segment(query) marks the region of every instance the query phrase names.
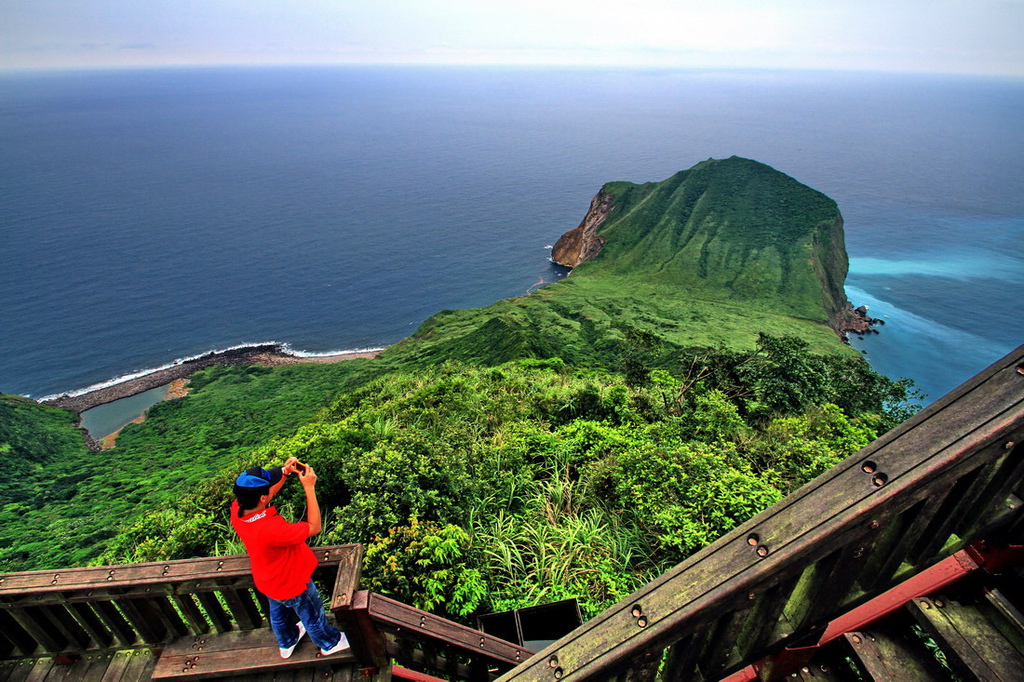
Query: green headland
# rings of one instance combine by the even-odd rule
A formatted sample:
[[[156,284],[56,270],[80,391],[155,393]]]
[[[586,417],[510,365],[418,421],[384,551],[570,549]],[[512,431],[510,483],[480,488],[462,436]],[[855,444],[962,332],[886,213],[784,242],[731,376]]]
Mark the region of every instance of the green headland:
[[[321,544],[359,542],[367,546],[364,587],[457,619],[576,596],[587,614],[594,614],[825,470],[908,417],[908,385],[875,374],[839,337],[850,311],[842,289],[847,267],[842,220],[835,201],[765,165],[736,157],[705,162],[657,183],[608,182],[597,195],[581,223],[556,242],[552,258],[573,268],[571,276],[531,294],[478,309],[440,312],[379,357],[332,364],[209,366],[191,375],[188,396],[153,406],[143,422],[126,426],[112,450],[89,451],[72,412],[0,395],[0,462],[12,480],[0,489],[0,571],[170,559],[242,551],[225,517],[233,479],[241,469],[297,457],[317,469],[319,497],[328,517]],[[298,518],[304,503],[297,486],[278,497],[282,513]]]

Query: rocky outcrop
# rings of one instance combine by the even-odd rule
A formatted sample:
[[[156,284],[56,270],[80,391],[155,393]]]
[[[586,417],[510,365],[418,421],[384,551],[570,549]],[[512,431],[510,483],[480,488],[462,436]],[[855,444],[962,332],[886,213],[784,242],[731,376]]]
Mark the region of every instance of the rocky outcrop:
[[[552,247],[551,258],[553,262],[568,267],[575,267],[599,254],[605,243],[605,238],[597,234],[597,230],[610,213],[614,205],[614,197],[602,190],[593,198],[589,209],[580,225],[563,234]]]
[[[868,307],[864,305],[854,308],[851,302],[847,302],[841,320],[841,328],[837,330],[840,334],[845,343],[848,334],[862,335],[879,332],[872,327],[878,325],[885,325],[884,320],[877,318],[873,318],[868,315]]]

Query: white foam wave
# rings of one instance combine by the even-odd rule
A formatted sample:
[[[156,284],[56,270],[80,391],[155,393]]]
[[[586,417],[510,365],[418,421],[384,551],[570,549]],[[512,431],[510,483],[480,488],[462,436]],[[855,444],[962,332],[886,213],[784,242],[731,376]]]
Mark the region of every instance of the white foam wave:
[[[379,352],[385,348],[372,348],[318,352],[297,351],[293,349],[286,343],[274,341],[242,343],[221,349],[210,350],[190,356],[178,358],[168,363],[155,367],[137,370],[79,389],[41,397],[36,401],[43,402],[64,397],[75,397],[113,386],[136,379],[211,355],[218,355],[231,351],[268,346],[275,346],[281,353],[301,358],[327,357],[337,355],[352,353]]]
[[[316,358],[361,353],[382,352],[387,347],[373,347],[317,352],[295,350],[291,348],[286,344],[281,345],[281,352],[294,357],[305,358]]]

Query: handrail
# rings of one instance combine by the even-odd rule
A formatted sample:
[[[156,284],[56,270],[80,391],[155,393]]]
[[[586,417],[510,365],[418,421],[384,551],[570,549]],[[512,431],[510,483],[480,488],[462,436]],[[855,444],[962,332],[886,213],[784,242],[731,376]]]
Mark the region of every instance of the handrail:
[[[500,678],[504,680],[610,680],[629,673],[631,679],[651,678],[657,671],[667,679],[717,680],[783,647],[814,640],[831,617],[862,602],[1001,526],[1022,532],[1021,500],[1024,463],[1024,350],[1023,345],[904,424],[696,554]]]
[[[181,636],[261,628],[267,611],[264,597],[254,589],[247,555],[232,555],[159,562],[0,574],[0,657],[31,656],[39,651],[49,654],[81,653],[160,644]],[[338,545],[313,549],[319,563],[314,576],[328,581],[335,593],[354,592],[363,553],[362,545]]]

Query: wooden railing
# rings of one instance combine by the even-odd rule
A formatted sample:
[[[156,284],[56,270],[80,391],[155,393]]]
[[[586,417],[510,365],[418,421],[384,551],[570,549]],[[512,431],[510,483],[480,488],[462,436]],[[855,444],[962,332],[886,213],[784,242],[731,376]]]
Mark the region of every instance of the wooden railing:
[[[0,574],[0,658],[28,657],[41,654],[62,655],[160,645],[181,637],[265,627],[266,599],[254,589],[247,555],[231,556],[112,566]],[[363,551],[360,544],[315,548],[319,564],[313,577],[339,592],[354,591]]]
[[[361,591],[354,594],[350,606],[333,610],[347,633],[357,657],[376,668],[383,661],[392,660],[411,669],[446,675],[450,678],[464,680],[489,680],[527,660],[534,653],[523,647],[371,592]]]
[[[894,585],[981,538],[1020,542],[1024,534],[1022,507],[1024,465],[1024,345],[918,415],[557,642],[499,679],[504,680],[718,680],[784,649],[818,642],[829,620],[882,593]],[[761,670],[762,679],[771,679],[786,671]]]
[[[298,655],[285,664],[278,659],[271,637],[249,639],[244,633],[266,628],[267,601],[254,587],[246,554],[219,557],[101,567],[0,574],[0,660],[47,656],[71,660],[80,655],[138,649],[157,652],[169,660],[157,663],[153,677],[214,676],[216,670],[239,672],[258,664],[263,671],[278,666],[300,666],[306,664]],[[522,647],[372,593],[358,590],[363,552],[361,544],[314,548],[319,564],[313,576],[331,595],[331,610],[351,641],[351,653],[342,660],[367,668],[388,671],[393,659],[415,670],[445,674],[454,679],[488,680],[526,660],[533,653]],[[238,651],[255,646],[267,652],[256,664],[252,655],[239,655]]]

